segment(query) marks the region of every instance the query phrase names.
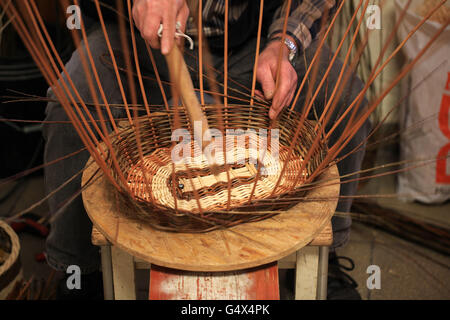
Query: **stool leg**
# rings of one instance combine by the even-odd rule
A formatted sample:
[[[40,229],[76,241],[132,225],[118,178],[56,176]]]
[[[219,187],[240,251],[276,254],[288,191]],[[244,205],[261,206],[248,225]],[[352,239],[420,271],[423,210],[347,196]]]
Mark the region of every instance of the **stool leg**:
[[[105,300],[114,300],[113,279],[112,263],[111,252],[111,246],[101,246],[101,262],[103,279],[104,297]]]
[[[317,286],[319,254],[319,248],[316,246],[307,246],[298,251],[297,250],[296,273],[296,277],[295,300],[315,300],[317,297]]]
[[[328,269],[328,265],[329,247],[327,246],[320,246],[319,249],[319,266],[317,295],[317,299],[320,300],[326,300],[327,298],[327,287]]]
[[[134,261],[132,256],[126,252],[120,249],[115,246],[111,247],[112,262],[113,276],[114,290],[115,300],[136,300],[135,275]]]

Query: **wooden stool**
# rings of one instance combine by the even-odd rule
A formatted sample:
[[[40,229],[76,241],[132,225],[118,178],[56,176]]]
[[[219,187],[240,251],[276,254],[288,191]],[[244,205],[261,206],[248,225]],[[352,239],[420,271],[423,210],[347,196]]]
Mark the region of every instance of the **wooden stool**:
[[[295,300],[301,300],[326,299],[327,289],[328,257],[328,247],[332,242],[332,232],[330,222],[315,239],[307,246],[273,264],[259,268],[238,272],[197,274],[159,267],[138,259],[111,244],[94,226],[92,232],[92,243],[101,247],[101,256],[105,299],[132,300],[136,299],[135,278],[135,269],[151,269],[149,295],[150,299],[170,299],[182,298],[186,299],[211,298],[215,293],[211,290],[207,290],[214,286],[213,277],[229,277],[231,283],[236,284],[235,290],[230,290],[218,297],[216,292],[216,298],[257,300],[261,299],[268,300],[279,298],[278,269],[296,269]],[[172,293],[160,287],[169,281],[173,287],[179,288],[181,283],[192,283],[195,285],[189,288],[185,286],[185,290]],[[251,278],[262,285],[257,288],[246,287],[247,281],[240,281],[244,273],[244,280]],[[207,281],[203,281],[200,297],[199,292],[195,286],[199,279],[207,277]]]
[[[324,299],[326,295],[327,249],[332,240],[330,222],[335,210],[339,193],[339,175],[336,166],[328,168],[319,178],[316,187],[308,191],[309,200],[300,203],[292,208],[273,217],[256,222],[241,224],[228,229],[223,229],[197,234],[166,232],[155,230],[145,223],[134,218],[129,208],[118,201],[116,190],[97,169],[96,165],[88,162],[82,178],[83,185],[89,184],[82,192],[85,209],[95,227],[92,234],[94,244],[101,246],[105,294],[106,299],[135,299],[134,268],[151,268],[150,298],[167,299],[201,298],[206,299],[278,299],[278,260],[281,268],[295,267],[297,271],[296,299]],[[178,284],[190,282],[197,284],[193,294],[188,287],[181,295]],[[221,279],[224,290],[207,286],[217,283],[216,279]],[[213,295],[207,292],[223,293]]]

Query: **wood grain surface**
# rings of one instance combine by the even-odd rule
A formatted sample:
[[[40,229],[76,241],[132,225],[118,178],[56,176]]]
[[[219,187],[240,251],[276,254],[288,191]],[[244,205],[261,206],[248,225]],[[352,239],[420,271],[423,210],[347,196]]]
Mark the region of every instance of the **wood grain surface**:
[[[322,230],[308,245],[311,246],[331,246],[333,239],[331,220]],[[101,232],[94,225],[92,229],[92,233],[91,237],[93,245],[102,246],[107,246],[111,244]]]

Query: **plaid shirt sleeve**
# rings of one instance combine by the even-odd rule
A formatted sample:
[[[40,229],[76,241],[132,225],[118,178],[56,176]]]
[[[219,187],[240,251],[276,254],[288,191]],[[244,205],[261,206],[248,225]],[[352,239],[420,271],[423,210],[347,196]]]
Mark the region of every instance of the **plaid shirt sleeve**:
[[[320,23],[320,19],[326,10],[330,10],[335,6],[336,2],[335,0],[292,0],[291,3],[290,13],[288,18],[287,29],[286,33],[295,39],[299,52],[307,48],[316,36],[318,32],[317,22]],[[277,9],[274,15],[273,21],[269,29],[269,39],[283,32],[284,23],[287,6],[287,1],[285,1],[284,5]]]

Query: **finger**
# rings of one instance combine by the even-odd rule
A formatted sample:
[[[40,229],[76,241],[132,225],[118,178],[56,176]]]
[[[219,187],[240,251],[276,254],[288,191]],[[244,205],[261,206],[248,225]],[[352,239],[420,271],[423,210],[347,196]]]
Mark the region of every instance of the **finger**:
[[[184,33],[186,29],[186,24],[190,13],[189,8],[185,2],[183,6],[182,6],[177,14],[176,19],[177,22],[180,22],[180,31]]]
[[[273,120],[277,118],[279,111],[275,110],[272,106],[269,111],[269,118]]]
[[[290,74],[290,78],[289,83],[290,81],[290,87],[288,91],[284,96],[284,98],[282,102],[281,101],[281,106],[280,111],[284,108],[288,106],[289,106],[292,101],[293,98],[296,91],[297,85],[297,75],[294,69],[292,67],[289,72]]]
[[[145,21],[145,14],[144,14],[147,10],[147,3],[145,2],[141,2],[135,1],[132,10],[132,14],[134,22],[136,26],[139,30],[142,30],[144,19]]]
[[[271,119],[275,119],[278,115],[280,111],[281,111],[283,107],[282,102],[283,104],[282,97],[276,96],[278,97],[274,98],[272,105],[269,112],[269,116]]]
[[[292,72],[292,86],[290,95],[286,104],[286,106],[290,105],[293,101],[293,99],[297,90],[298,80],[298,76],[296,71],[294,69]]]
[[[289,98],[290,92],[288,92],[283,98],[282,102],[280,103],[279,112],[281,112],[287,105],[288,100]]]
[[[169,53],[173,47],[175,34],[175,25],[176,13],[173,1],[170,1],[165,10],[163,16],[163,29],[161,43],[161,51],[164,56]]]
[[[275,95],[273,100],[271,109],[275,111],[271,113],[275,115],[276,116],[280,112],[285,105],[291,86],[290,81],[283,77],[280,77],[280,84]]]
[[[272,105],[277,109],[278,109],[280,104],[282,101],[284,96],[287,91],[288,85],[288,79],[290,79],[286,76],[290,74],[286,72],[286,70],[284,65],[283,62],[280,66],[280,75],[278,79],[278,82],[279,83],[275,82],[275,90],[273,98]],[[276,79],[278,71],[277,69],[278,65],[278,64],[274,65],[271,65],[271,69],[273,78]]]
[[[296,87],[294,83],[292,83],[291,87],[285,96],[285,97],[282,103],[280,104],[282,105],[281,110],[289,105],[293,97],[295,91],[295,87]]]
[[[273,97],[275,90],[275,81],[273,77],[272,73],[268,65],[264,66],[262,66],[258,68],[257,73],[257,79],[259,83],[260,83],[266,100],[271,100]]]
[[[285,106],[290,106],[293,101],[292,101],[294,97],[295,93],[296,86],[292,86],[294,87],[292,88],[288,98],[286,102]]]
[[[177,14],[176,21],[180,23],[180,30],[183,34],[185,32],[186,28],[187,21],[189,16],[189,9],[185,1],[184,4],[181,8],[179,12]],[[180,45],[183,39],[185,38],[181,37],[176,37],[176,42]]]
[[[160,47],[160,41],[157,32],[161,23],[161,19],[162,18],[154,16],[156,17],[147,17],[143,23],[143,27],[141,31],[141,34],[144,39],[149,42],[151,47],[155,49],[159,49]]]
[[[137,30],[141,30],[143,20],[142,22],[141,10],[140,10],[136,4],[134,7],[133,5],[132,13],[133,19],[135,26],[139,29]]]
[[[263,92],[259,90],[255,90],[255,96],[262,99],[265,99],[264,96]]]
[[[294,91],[292,87],[291,89],[287,95],[286,94],[286,99],[283,101],[281,110],[282,110],[290,105],[290,103],[293,97]]]
[[[280,76],[280,83],[272,103],[271,111],[269,112],[269,116],[273,119],[277,117],[279,113],[283,108],[289,104],[293,97],[294,92],[297,85],[297,75],[295,71],[289,63],[285,63],[287,64],[282,64],[282,68]]]

